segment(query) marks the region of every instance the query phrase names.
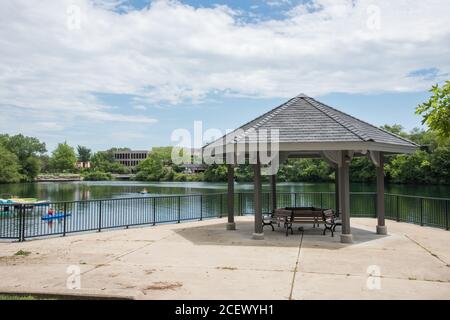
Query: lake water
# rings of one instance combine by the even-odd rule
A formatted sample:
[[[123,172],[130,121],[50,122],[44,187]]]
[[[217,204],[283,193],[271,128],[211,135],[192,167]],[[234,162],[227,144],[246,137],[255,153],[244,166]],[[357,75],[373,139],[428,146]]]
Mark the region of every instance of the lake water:
[[[146,188],[151,195],[197,194],[205,194],[225,192],[227,187],[225,183],[189,182],[146,182],[124,181],[109,181],[107,182],[51,182],[8,184],[0,185],[0,194],[9,194],[20,197],[30,197],[49,200],[50,201],[68,201],[117,198],[136,197],[140,196],[139,192]],[[386,186],[386,192],[390,193],[434,197],[450,198],[450,186],[406,185],[391,184]],[[280,192],[334,192],[334,183],[277,183],[277,190]],[[375,184],[351,183],[351,192],[375,192],[376,188]],[[235,188],[235,192],[251,192],[253,189],[253,183],[236,183]],[[263,184],[263,190],[269,191],[269,184]]]
[[[0,239],[12,239],[29,238],[111,228],[174,222],[222,216],[226,211],[225,183],[183,182],[160,182],[156,183],[115,181],[113,182],[79,182],[33,183],[0,185],[0,195],[7,193],[15,196],[45,199],[52,202],[103,199],[109,200],[85,202],[71,202],[63,204],[54,203],[22,209],[13,207],[0,208]],[[430,199],[422,200],[417,198],[394,196],[386,196],[386,217],[402,221],[446,228],[449,220],[447,212],[450,201]],[[277,200],[278,206],[314,206],[331,208],[335,205],[334,194],[313,194],[307,192],[334,192],[334,183],[278,183],[279,196]],[[443,186],[386,185],[386,192],[390,193],[444,198],[450,198],[450,186]],[[351,216],[375,217],[375,195],[364,193],[352,194],[350,201]],[[250,183],[236,183],[235,188],[236,193],[241,192],[235,199],[235,209],[238,214],[252,214],[254,210],[252,190],[254,185]],[[375,184],[351,184],[351,192],[375,192]],[[269,184],[263,184],[264,191],[262,203],[264,213],[270,212]],[[68,214],[66,219],[56,218],[48,221],[42,219],[51,209],[64,217],[64,211]],[[183,197],[148,197],[154,195],[187,195],[194,195]],[[148,190],[149,195],[139,194],[144,188]]]

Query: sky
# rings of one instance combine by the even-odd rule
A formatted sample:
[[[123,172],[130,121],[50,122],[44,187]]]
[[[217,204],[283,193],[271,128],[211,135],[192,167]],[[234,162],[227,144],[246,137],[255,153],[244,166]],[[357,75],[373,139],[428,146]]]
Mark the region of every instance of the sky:
[[[217,129],[223,133],[228,129],[233,129],[297,95],[303,93],[377,126],[398,123],[408,130],[421,126],[421,117],[414,114],[415,107],[429,97],[429,88],[450,78],[450,25],[448,21],[450,1],[374,0],[252,0],[248,1],[192,0],[179,1],[153,0],[1,0],[0,8],[0,133],[30,135],[45,141],[50,152],[60,142],[87,146],[95,151],[116,147],[142,149],[179,143],[173,139],[173,130],[184,129],[190,131],[194,142],[194,121],[201,121],[203,130]]]

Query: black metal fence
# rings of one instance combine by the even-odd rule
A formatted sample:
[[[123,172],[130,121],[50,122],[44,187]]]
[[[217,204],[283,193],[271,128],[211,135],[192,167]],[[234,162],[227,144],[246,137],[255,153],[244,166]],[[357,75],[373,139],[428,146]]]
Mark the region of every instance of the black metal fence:
[[[34,205],[1,204],[0,211],[0,239],[24,240],[39,237],[62,235],[79,232],[100,231],[107,229],[168,223],[178,223],[189,220],[200,220],[225,216],[227,211],[227,197],[226,193],[166,196],[96,200],[67,202],[56,202]],[[390,194],[385,194],[386,218],[398,221],[449,229],[449,214],[450,199],[424,197]],[[277,207],[300,206],[311,206],[335,209],[335,194],[331,192],[300,192],[296,193],[277,193]],[[376,193],[350,193],[350,209],[352,217],[376,217]],[[235,193],[234,204],[236,215],[254,214],[253,193]],[[263,213],[268,214],[271,210],[271,198],[270,193],[263,193],[262,198]]]

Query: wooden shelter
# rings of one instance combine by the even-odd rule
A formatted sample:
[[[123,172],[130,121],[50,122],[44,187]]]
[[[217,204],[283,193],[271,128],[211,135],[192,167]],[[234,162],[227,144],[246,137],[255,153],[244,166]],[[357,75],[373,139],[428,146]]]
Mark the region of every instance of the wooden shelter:
[[[353,157],[369,157],[373,162],[377,171],[377,234],[386,234],[384,207],[384,157],[391,154],[412,153],[418,148],[416,144],[404,138],[379,128],[324,104],[308,96],[301,94],[251,121],[204,147],[203,152],[216,155],[222,155],[228,166],[228,220],[227,229],[231,230],[235,229],[233,200],[234,188],[234,167],[238,154],[243,152],[248,156],[252,151],[260,149],[262,141],[270,146],[276,146],[278,159],[280,163],[291,157],[323,158],[336,169],[336,206],[339,210],[342,221],[341,242],[348,243],[353,242],[350,224],[350,201],[349,166]],[[260,157],[253,158],[254,176],[255,228],[253,238],[258,239],[263,239],[262,209],[261,164]],[[276,210],[276,174],[272,174],[270,178],[271,184],[272,210]],[[278,132],[270,136],[269,132]]]

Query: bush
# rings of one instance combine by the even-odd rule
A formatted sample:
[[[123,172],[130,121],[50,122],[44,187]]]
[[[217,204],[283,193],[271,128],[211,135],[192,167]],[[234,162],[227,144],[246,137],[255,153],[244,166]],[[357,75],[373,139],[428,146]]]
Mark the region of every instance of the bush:
[[[88,172],[83,174],[83,176],[84,180],[89,181],[108,181],[112,179],[112,175],[110,173],[106,173],[101,171],[91,171],[93,172]]]

